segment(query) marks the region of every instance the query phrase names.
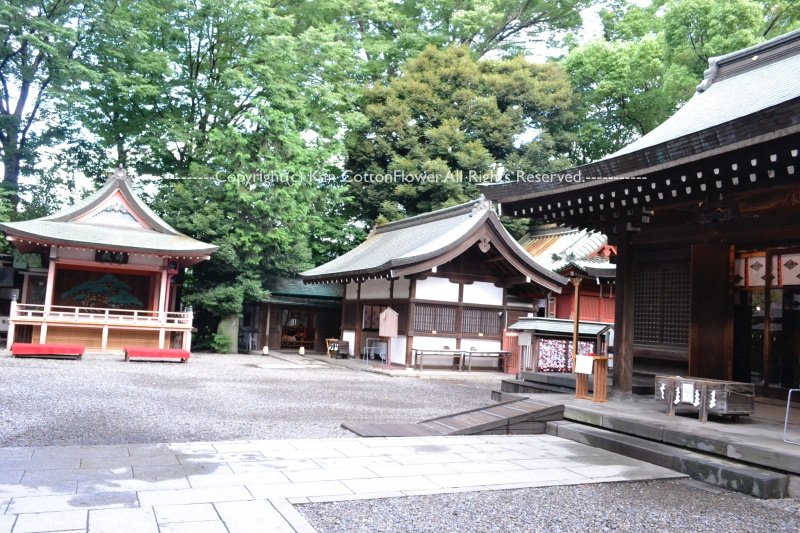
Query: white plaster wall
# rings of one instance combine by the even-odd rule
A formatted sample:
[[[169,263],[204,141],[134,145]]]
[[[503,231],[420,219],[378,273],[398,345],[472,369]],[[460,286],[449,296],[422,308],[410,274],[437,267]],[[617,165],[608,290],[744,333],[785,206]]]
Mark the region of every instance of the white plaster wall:
[[[391,363],[400,364],[405,364],[405,357],[407,342],[407,338],[404,336],[398,336],[391,339],[390,355],[391,359]]]
[[[487,305],[495,305],[499,306],[503,305],[503,288],[495,286],[493,283],[483,282],[474,282],[471,284],[465,284],[464,287],[463,299],[464,303],[469,303]]]
[[[410,280],[406,278],[401,278],[394,281],[394,298],[399,299],[408,299],[409,295]]]
[[[346,286],[345,293],[345,300],[356,300],[357,296],[357,282],[348,282]]]
[[[455,283],[451,283],[447,278],[429,277],[426,279],[416,281],[416,298],[424,300],[433,300],[445,302],[458,302],[459,290],[459,285]]]
[[[355,346],[355,330],[342,330],[342,336],[341,340],[349,342],[349,355],[352,356],[356,353],[354,352]]]
[[[415,349],[440,350],[445,349],[444,346],[449,346],[449,349],[456,349],[456,338],[438,337],[414,336],[413,341],[412,348]]]
[[[361,300],[374,299],[388,299],[390,296],[390,280],[386,279],[371,279],[361,283],[361,292],[360,294]]]
[[[461,349],[467,351],[474,347],[478,351],[500,351],[502,344],[500,340],[467,339],[462,338],[461,343]]]

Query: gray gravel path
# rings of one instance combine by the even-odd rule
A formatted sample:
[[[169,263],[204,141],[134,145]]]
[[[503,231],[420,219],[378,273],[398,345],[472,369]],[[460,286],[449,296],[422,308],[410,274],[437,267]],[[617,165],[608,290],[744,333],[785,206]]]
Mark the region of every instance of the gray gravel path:
[[[124,363],[119,356],[88,355],[81,361],[0,358],[0,447],[21,446],[340,437],[353,436],[338,426],[344,420],[411,422],[490,404],[489,391],[498,385],[500,377],[491,375],[463,381],[411,379],[356,371],[290,356],[290,361],[262,356],[197,354],[187,365],[168,363]],[[800,503],[796,500],[763,501],[738,494],[698,489],[683,482],[663,481],[655,482],[554,487],[300,505],[296,507],[321,532],[583,532],[587,531],[642,532],[689,532],[700,531],[774,533],[800,531]]]
[[[270,356],[198,354],[187,364],[167,362],[123,362],[121,356],[88,354],[82,361],[0,358],[0,446],[91,444],[110,444],[228,440],[345,437],[354,436],[338,426],[345,420],[413,422],[491,403],[490,390],[500,384],[498,375],[462,383],[401,378],[350,370],[306,359],[289,358],[309,365],[301,366]]]
[[[297,509],[321,533],[379,533],[383,532],[456,533],[542,533],[603,532],[626,533],[673,532],[677,533],[708,532],[797,533],[800,529],[800,500],[760,500],[737,493],[704,490],[684,481],[652,481],[478,492],[470,492],[414,497],[297,505]]]

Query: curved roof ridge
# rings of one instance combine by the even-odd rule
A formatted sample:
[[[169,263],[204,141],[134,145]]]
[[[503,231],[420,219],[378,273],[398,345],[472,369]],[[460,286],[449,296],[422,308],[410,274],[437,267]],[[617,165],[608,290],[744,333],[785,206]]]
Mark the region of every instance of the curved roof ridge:
[[[110,174],[105,184],[82,200],[53,214],[33,220],[60,222],[70,222],[97,207],[118,191],[122,194],[125,199],[137,213],[142,218],[148,223],[153,231],[171,235],[183,235],[167,223],[158,215],[147,206],[133,189],[130,178],[124,168],[120,167]]]
[[[491,206],[491,202],[486,200],[482,194],[478,199],[454,206],[441,209],[434,211],[413,216],[379,225],[374,228],[372,234],[384,233],[412,226],[416,226],[423,223],[432,222],[462,215],[466,213],[483,209],[489,209]]]

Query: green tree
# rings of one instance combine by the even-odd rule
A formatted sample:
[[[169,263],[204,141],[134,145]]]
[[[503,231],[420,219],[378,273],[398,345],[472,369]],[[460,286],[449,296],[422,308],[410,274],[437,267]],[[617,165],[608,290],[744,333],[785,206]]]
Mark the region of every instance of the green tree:
[[[12,202],[15,206],[18,200],[16,194],[20,175],[26,167],[31,167],[36,161],[36,148],[48,138],[49,128],[45,125],[53,120],[53,102],[68,81],[78,78],[83,71],[74,59],[81,41],[90,30],[95,6],[94,2],[80,2],[69,0],[21,0],[0,2],[0,137],[0,149],[2,153],[4,187],[13,192]]]
[[[429,47],[418,57],[408,62],[403,69],[403,75],[367,90],[364,99],[366,122],[349,134],[347,166],[360,214],[371,223],[381,217],[391,220],[464,202],[476,197],[478,182],[494,179],[510,156],[521,152],[516,140],[524,132],[535,129],[542,134],[569,116],[571,101],[568,79],[557,65],[534,65],[521,57],[505,60],[475,61],[467,47],[453,47],[443,50]]]
[[[623,1],[612,3],[601,15],[604,26],[604,38],[572,49],[563,62],[579,98],[580,113],[574,127],[576,139],[571,155],[576,162],[585,163],[620,149],[636,138],[647,133],[673,114],[680,105],[691,97],[706,68],[710,57],[718,56],[755,44],[776,27],[787,29],[795,23],[786,22],[786,13],[791,10],[791,4],[775,9],[775,4],[750,0],[660,0],[645,8]]]

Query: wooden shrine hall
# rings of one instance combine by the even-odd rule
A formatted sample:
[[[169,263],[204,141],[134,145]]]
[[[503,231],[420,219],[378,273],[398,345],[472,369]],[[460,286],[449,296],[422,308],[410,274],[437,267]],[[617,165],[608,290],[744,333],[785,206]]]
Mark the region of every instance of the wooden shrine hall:
[[[800,384],[800,71],[800,30],[712,60],[694,96],[663,124],[621,150],[598,161],[563,172],[579,178],[573,183],[555,181],[546,183],[507,182],[484,186],[484,195],[501,204],[501,214],[603,232],[617,248],[614,389],[630,393],[634,374],[675,373],[699,377],[754,383],[758,394],[783,398]]]
[[[535,313],[534,302],[539,302],[547,292],[559,293],[567,279],[543,267],[534,261],[503,227],[490,202],[481,198],[475,201],[390,223],[377,226],[362,244],[336,259],[301,274],[305,283],[338,283],[344,287],[340,340],[348,345],[350,355],[360,356],[378,336],[380,313],[389,307],[398,313],[398,334],[387,346],[391,362],[398,365],[422,365],[421,354],[436,355],[452,364],[453,358],[476,352],[488,356],[502,357],[503,330],[520,317]],[[497,358],[490,362],[498,369]]]
[[[20,302],[11,303],[7,345],[10,350],[14,344],[53,345],[64,347],[80,346],[88,350],[118,352],[127,347],[189,350],[191,345],[192,309],[182,310],[180,304],[180,279],[185,268],[207,259],[217,250],[216,246],[198,241],[180,233],[161,219],[137,196],[125,171],[120,168],[93,194],[56,214],[28,221],[0,223],[0,228],[11,245],[22,253],[36,253],[41,255],[45,272],[24,272]],[[42,352],[42,347],[33,347],[33,352]]]

